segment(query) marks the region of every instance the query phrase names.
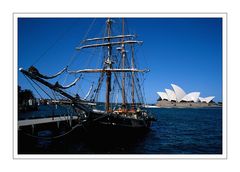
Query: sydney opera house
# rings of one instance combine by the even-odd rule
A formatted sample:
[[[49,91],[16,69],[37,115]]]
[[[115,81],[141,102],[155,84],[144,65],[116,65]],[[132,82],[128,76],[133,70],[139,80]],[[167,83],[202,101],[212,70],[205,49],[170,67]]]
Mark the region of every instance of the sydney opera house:
[[[214,98],[214,96],[204,97],[206,98],[200,97],[200,92],[191,92],[187,94],[185,92],[182,88],[174,84],[171,84],[171,85],[173,89],[174,90],[166,89],[165,88],[165,92],[158,92],[156,93],[160,96],[160,100],[165,100],[171,102],[195,102],[195,103],[199,102],[206,103],[210,103]]]

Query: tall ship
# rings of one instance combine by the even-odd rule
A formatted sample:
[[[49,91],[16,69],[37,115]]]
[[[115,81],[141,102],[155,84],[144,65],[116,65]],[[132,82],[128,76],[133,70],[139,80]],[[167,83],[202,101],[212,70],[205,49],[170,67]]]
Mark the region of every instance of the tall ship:
[[[101,51],[101,64],[94,68],[90,64],[90,67],[75,69],[76,70],[71,69],[71,66],[67,66],[59,72],[51,76],[43,74],[35,66],[31,66],[27,69],[19,68],[20,72],[39,87],[46,87],[56,94],[61,95],[61,99],[56,98],[52,101],[56,104],[67,104],[73,108],[79,125],[89,129],[107,129],[111,131],[115,129],[120,130],[144,130],[149,128],[155,119],[144,107],[144,92],[143,86],[140,82],[139,76],[141,76],[150,71],[146,69],[139,69],[136,62],[135,48],[144,42],[136,39],[136,35],[127,33],[125,26],[126,19],[121,19],[120,34],[113,34],[114,26],[115,24],[114,19],[107,18],[105,23],[105,30],[103,36],[84,39],[79,46],[76,47],[76,51],[92,50],[97,51]],[[71,93],[67,90],[75,86],[79,81],[80,83],[83,76],[89,80],[92,78],[87,76],[93,74],[97,77],[96,84],[91,85],[85,97],[76,93]],[[76,79],[71,83],[65,86],[58,82],[51,82],[51,80],[62,75],[76,76]],[[103,101],[99,100],[100,96]],[[101,104],[103,107],[99,108]]]

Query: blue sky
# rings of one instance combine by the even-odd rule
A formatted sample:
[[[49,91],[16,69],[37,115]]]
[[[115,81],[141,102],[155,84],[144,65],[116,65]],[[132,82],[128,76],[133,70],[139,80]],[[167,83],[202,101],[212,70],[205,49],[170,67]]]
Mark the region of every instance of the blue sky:
[[[215,96],[215,101],[222,101],[222,18],[126,18],[126,23],[127,27],[126,31],[138,35],[138,40],[144,41],[143,45],[137,49],[138,54],[137,58],[141,67],[150,69],[150,72],[146,74],[145,87],[145,96],[148,103],[155,103],[158,97],[156,91],[164,91],[165,88],[171,88],[170,84],[173,83],[178,85],[183,88],[186,92],[199,91],[202,97],[211,96]],[[20,18],[18,21],[18,66],[26,69],[33,64],[44,74],[54,74],[66,66],[71,60],[72,55],[76,53],[75,48],[86,35],[86,33],[92,23],[92,27],[87,34],[87,38],[99,36],[105,25],[105,19],[99,18],[95,20],[91,18],[60,18],[56,19],[52,18]],[[18,82],[23,89],[28,88],[34,91],[24,77],[19,72]],[[75,60],[74,69],[85,67],[82,62],[87,58],[80,54]],[[114,19],[114,25],[121,24],[120,19]]]

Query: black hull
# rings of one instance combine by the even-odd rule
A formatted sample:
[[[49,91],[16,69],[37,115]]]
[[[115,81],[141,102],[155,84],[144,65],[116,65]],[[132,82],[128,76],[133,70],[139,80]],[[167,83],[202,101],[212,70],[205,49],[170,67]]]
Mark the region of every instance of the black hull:
[[[90,126],[91,125],[94,127],[99,128],[103,127],[104,128],[110,128],[118,130],[142,130],[150,128],[152,120],[152,118],[146,117],[142,118],[132,117],[134,116],[121,115],[109,113],[110,114],[98,113],[92,113],[92,118],[93,116],[92,122],[90,122]]]
[[[91,136],[102,137],[121,138],[125,138],[136,137],[140,136],[145,133],[146,133],[151,129],[148,127],[132,127],[120,125],[114,125],[103,123],[96,123],[93,125],[91,125],[87,127],[86,133],[90,135]]]
[[[78,137],[94,138],[98,139],[99,138],[112,138],[119,139],[117,138],[125,139],[125,138],[129,139],[132,137],[138,137],[149,131],[152,120],[147,118],[142,118],[138,119],[128,116],[113,114],[107,114],[103,112],[95,112],[90,115],[89,119],[84,122],[75,119],[71,123],[71,127],[69,122],[65,121],[58,124],[56,123],[47,123],[35,125],[32,127],[31,125],[22,127],[19,128],[19,132],[28,136],[38,139],[43,139],[47,138],[60,139],[73,134]],[[57,136],[62,135],[62,138]]]

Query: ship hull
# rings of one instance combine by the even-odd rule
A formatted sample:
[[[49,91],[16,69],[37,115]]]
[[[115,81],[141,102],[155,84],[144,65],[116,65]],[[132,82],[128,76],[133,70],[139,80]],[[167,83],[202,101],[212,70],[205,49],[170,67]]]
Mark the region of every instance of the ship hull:
[[[124,142],[127,140],[131,142],[132,141],[136,140],[145,136],[150,130],[150,121],[148,121],[137,119],[131,119],[113,116],[112,115],[108,115],[101,119],[90,123],[89,125],[85,126],[85,137],[89,140],[93,140],[99,143],[102,142],[108,142],[105,144],[110,144],[113,142],[121,143],[123,140]]]
[[[96,131],[101,130],[111,131],[124,132],[132,132],[134,133],[139,131],[140,132],[144,131],[149,130],[152,121],[147,118],[141,118],[139,119],[135,118],[125,115],[109,114],[99,113],[95,113],[91,115],[95,117],[94,118],[90,124],[90,128]]]

